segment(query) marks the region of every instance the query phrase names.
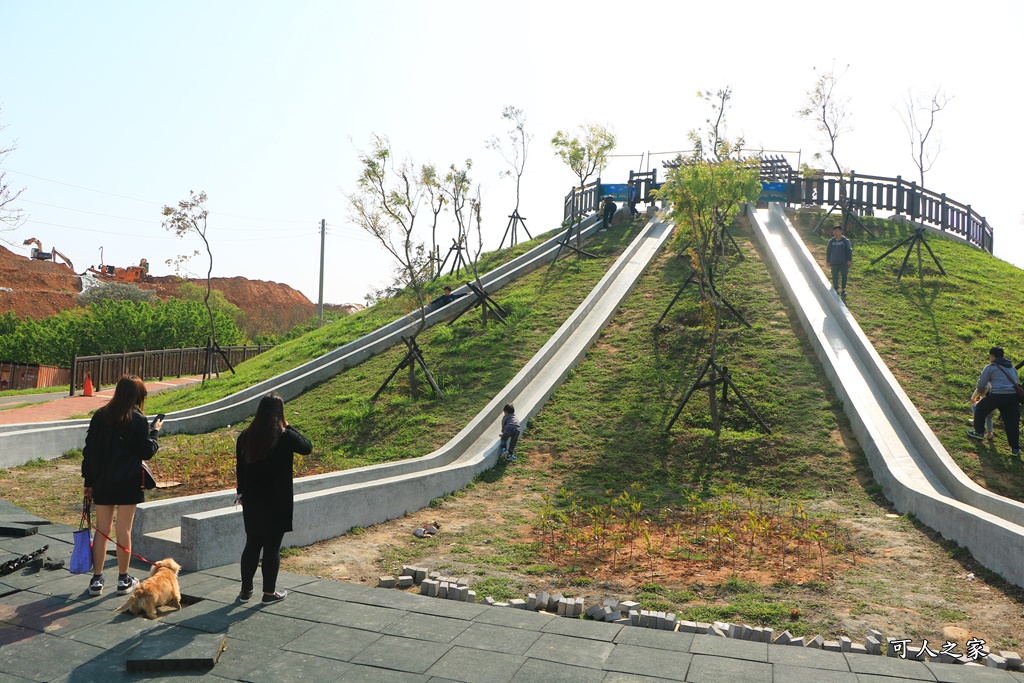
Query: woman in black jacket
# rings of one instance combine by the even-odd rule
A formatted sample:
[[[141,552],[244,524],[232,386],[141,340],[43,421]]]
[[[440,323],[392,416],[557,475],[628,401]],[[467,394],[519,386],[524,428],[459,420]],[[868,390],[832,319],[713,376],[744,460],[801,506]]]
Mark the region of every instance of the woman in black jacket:
[[[284,419],[284,401],[276,392],[263,397],[251,424],[239,435],[236,446],[236,463],[237,493],[242,505],[246,544],[241,557],[241,590],[238,600],[247,601],[252,597],[256,570],[262,553],[263,603],[270,603],[284,599],[288,591],[276,591],[276,584],[280,563],[280,551],[283,535],[292,530],[293,494],[293,454],[309,455],[312,451],[311,443]]]
[[[142,461],[151,459],[159,448],[156,438],[163,421],[158,420],[150,425],[142,411],[147,393],[145,385],[139,377],[125,375],[118,381],[113,398],[108,404],[96,411],[90,422],[83,454],[81,473],[84,479],[84,496],[95,504],[97,533],[92,545],[93,575],[88,588],[89,595],[99,595],[104,588],[103,568],[107,545],[116,509],[116,529],[118,570],[117,593],[123,595],[133,591],[140,581],[128,574],[131,549],[131,533],[136,507],[144,498]]]

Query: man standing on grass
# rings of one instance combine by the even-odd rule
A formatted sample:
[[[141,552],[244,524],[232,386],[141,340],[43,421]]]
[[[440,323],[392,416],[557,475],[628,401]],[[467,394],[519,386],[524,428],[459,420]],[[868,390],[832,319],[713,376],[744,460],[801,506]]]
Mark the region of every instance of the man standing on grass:
[[[843,233],[843,227],[838,224],[833,226],[833,238],[827,243],[826,252],[826,261],[830,266],[833,289],[845,298],[849,268],[852,262],[853,251],[851,242]]]
[[[999,346],[993,346],[990,350],[990,362],[983,370],[976,385],[980,392],[991,382],[991,388],[988,393],[977,405],[974,420],[974,429],[967,432],[968,436],[974,439],[981,440],[985,438],[983,428],[986,416],[994,410],[998,409],[1013,456],[1019,455],[1019,432],[1020,404],[1016,389],[1018,374],[1012,363],[1004,357],[1004,349]]]

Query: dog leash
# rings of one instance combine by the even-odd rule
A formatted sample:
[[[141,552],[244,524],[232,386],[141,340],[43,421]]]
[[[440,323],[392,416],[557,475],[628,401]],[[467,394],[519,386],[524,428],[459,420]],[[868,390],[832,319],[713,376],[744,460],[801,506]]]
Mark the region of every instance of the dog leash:
[[[131,550],[123,546],[98,529],[91,521],[91,501],[85,497],[83,508],[82,519],[86,524],[98,534],[102,536],[112,543],[118,548],[126,552],[131,556],[151,566],[157,566],[156,564]]]

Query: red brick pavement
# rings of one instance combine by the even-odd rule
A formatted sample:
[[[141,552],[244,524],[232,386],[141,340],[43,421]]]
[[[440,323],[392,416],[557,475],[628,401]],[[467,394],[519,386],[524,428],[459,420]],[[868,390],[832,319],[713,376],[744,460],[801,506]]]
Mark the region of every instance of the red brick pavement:
[[[83,415],[104,406],[113,395],[113,386],[90,397],[80,396],[66,397],[50,401],[7,410],[0,410],[0,424],[11,424],[34,423],[66,419],[75,415]],[[168,378],[162,381],[151,381],[145,383],[149,394],[177,387],[190,385],[202,380],[198,377],[184,377],[182,378]]]

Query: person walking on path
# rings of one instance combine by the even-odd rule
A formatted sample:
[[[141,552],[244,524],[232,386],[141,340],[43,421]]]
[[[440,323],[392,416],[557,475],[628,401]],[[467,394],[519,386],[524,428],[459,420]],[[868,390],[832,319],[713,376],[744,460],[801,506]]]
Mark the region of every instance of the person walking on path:
[[[1004,357],[1004,349],[998,345],[990,348],[990,363],[983,369],[976,385],[977,391],[982,391],[990,383],[991,388],[985,397],[979,401],[975,409],[974,420],[974,428],[966,433],[970,438],[981,440],[985,438],[984,427],[985,417],[995,410],[999,411],[1013,456],[1018,456],[1020,451],[1019,438],[1020,404],[1015,387],[1018,382],[1018,374],[1012,363]]]
[[[142,461],[151,459],[158,452],[157,436],[163,422],[157,418],[151,425],[143,413],[147,390],[140,377],[125,375],[118,381],[113,397],[108,404],[96,411],[90,422],[83,451],[81,473],[84,480],[84,496],[95,504],[97,533],[92,545],[93,575],[88,588],[89,595],[100,595],[104,587],[103,569],[107,546],[116,510],[116,535],[118,572],[117,593],[122,595],[132,592],[139,583],[138,579],[128,574],[132,546],[131,533],[136,507],[144,498]]]
[[[849,269],[852,262],[853,253],[852,242],[844,235],[842,225],[833,225],[833,236],[826,245],[826,261],[830,266],[833,289],[842,296],[846,296],[847,281]]]
[[[508,462],[516,462],[515,450],[521,431],[521,426],[519,421],[515,414],[515,407],[511,404],[506,404],[503,409],[503,414],[501,426],[500,445],[501,457]]]
[[[606,230],[611,227],[613,219],[617,209],[616,203],[611,195],[606,195],[603,207],[602,220],[602,230]]]
[[[238,599],[244,602],[253,597],[254,579],[262,552],[263,603],[271,603],[284,599],[288,591],[276,591],[276,582],[280,565],[280,551],[284,533],[292,531],[293,515],[293,457],[295,453],[308,456],[312,451],[311,442],[285,420],[284,401],[278,393],[269,393],[262,398],[252,422],[239,436],[236,445],[237,500],[242,504],[246,543],[241,556],[241,589]]]

